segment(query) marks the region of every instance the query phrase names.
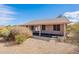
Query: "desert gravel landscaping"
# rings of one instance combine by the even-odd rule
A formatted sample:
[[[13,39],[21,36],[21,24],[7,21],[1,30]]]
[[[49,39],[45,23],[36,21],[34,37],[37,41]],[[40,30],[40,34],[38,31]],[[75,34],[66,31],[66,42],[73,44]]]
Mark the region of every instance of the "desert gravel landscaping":
[[[2,42],[1,44],[0,42],[0,53],[4,53],[5,54],[6,53],[11,54],[12,53],[13,54],[18,53],[16,54],[21,54],[21,53],[25,54],[29,53],[34,54],[42,54],[40,53],[47,54],[51,54],[49,53],[54,54],[61,53],[59,54],[66,53],[64,54],[68,53],[72,54],[70,53],[76,53],[75,49],[79,48],[78,47],[74,45],[66,43],[61,42],[57,42],[54,40],[47,41],[33,38],[30,38],[23,43],[24,44],[10,46],[6,46],[7,43]],[[77,53],[78,53],[78,52],[77,51]]]

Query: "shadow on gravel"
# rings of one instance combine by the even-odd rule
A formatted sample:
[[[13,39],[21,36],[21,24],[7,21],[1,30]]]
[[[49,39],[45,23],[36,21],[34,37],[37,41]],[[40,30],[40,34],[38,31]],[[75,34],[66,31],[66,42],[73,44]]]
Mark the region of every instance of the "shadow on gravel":
[[[38,40],[41,40],[49,42],[51,39],[48,37],[42,37],[38,36],[34,36],[32,37]]]
[[[49,42],[51,40],[57,40],[57,38],[46,37],[40,36],[34,36],[32,37],[38,40],[41,40]]]

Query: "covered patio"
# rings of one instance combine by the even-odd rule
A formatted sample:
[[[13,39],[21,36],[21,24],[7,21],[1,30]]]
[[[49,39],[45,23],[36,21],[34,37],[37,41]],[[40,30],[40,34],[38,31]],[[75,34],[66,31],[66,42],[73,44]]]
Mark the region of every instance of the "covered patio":
[[[54,24],[56,25],[60,25],[59,28],[60,26],[59,31],[53,31],[52,27],[53,29],[53,25],[33,25],[31,27],[31,25],[27,27],[30,28],[32,30],[32,34],[38,36],[40,36],[50,37],[55,36],[64,36],[65,38],[66,34],[66,28],[67,24],[62,24],[64,25],[60,24]],[[47,30],[46,28],[47,26]],[[49,28],[49,29],[48,30],[48,28]],[[63,29],[65,30],[62,30]]]
[[[37,20],[30,22],[26,24],[23,25],[27,27],[31,30],[32,30],[33,35],[44,36],[48,37],[57,36],[64,36],[65,40],[67,35],[66,28],[67,30],[67,24],[71,23],[70,22],[67,18],[62,16],[62,17],[57,18],[53,19],[43,20]]]

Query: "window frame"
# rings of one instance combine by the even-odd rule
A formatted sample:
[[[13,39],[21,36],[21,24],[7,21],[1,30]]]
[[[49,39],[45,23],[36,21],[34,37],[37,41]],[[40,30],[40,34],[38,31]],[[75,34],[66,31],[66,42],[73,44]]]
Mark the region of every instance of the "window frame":
[[[42,25],[42,30],[46,30],[46,25]]]
[[[31,30],[34,30],[34,26],[31,26]]]
[[[56,31],[60,31],[61,27],[60,29],[60,24],[56,24],[58,25],[53,25],[53,30]]]

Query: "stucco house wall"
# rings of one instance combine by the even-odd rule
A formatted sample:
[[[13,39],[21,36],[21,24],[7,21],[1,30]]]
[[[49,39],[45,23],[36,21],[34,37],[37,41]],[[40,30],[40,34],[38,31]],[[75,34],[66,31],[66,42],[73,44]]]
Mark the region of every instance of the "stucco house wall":
[[[53,25],[45,25],[45,30],[43,30],[39,27],[42,25],[34,25],[34,30],[32,31],[41,31],[43,33],[56,34],[58,34],[63,35],[64,33],[64,24],[60,24],[60,31],[54,31],[53,29]],[[31,29],[31,26],[28,27]],[[56,24],[55,23],[55,25],[56,25]]]

